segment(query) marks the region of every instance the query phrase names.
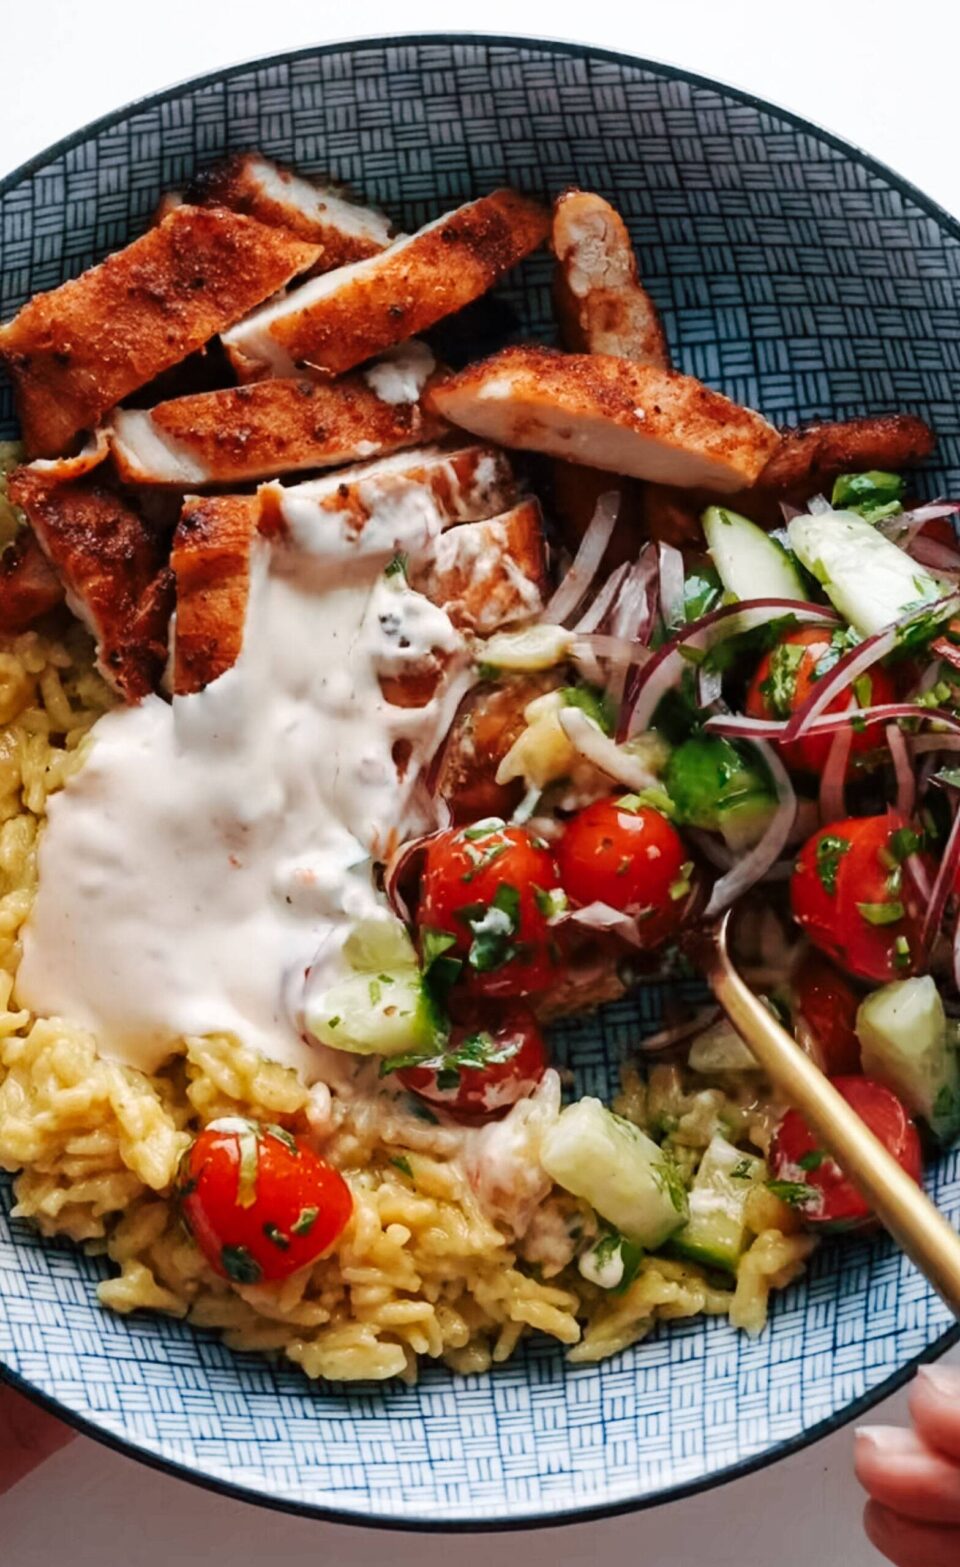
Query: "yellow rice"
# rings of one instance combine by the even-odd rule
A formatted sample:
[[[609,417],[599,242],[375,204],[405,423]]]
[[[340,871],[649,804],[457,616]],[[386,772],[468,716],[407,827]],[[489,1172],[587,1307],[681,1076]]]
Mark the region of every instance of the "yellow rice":
[[[769,1292],[796,1277],[812,1247],[781,1203],[761,1192],[752,1223],[758,1237],[742,1262],[735,1290],[689,1264],[648,1256],[631,1286],[616,1298],[583,1280],[574,1266],[570,1229],[595,1223],[571,1198],[555,1191],[519,1245],[485,1214],[451,1154],[449,1135],[406,1114],[345,1113],[324,1088],[308,1090],[291,1071],[264,1060],[227,1037],[184,1040],[155,1078],[98,1056],[95,1039],[66,1020],[37,1018],[9,1009],[22,929],[37,882],[36,850],[48,799],[82,762],[85,735],[112,700],[93,667],[90,644],[78,626],[56,640],[31,632],[0,645],[0,1167],[17,1173],[15,1215],[31,1219],[45,1235],[65,1235],[111,1258],[116,1274],[100,1286],[101,1303],[116,1311],[159,1310],[218,1331],[233,1348],[281,1354],[315,1379],[413,1378],[420,1355],[442,1360],[461,1372],[478,1372],[508,1357],[526,1332],[544,1332],[568,1346],[571,1361],[596,1361],[641,1340],[659,1320],[713,1312],[755,1333],[765,1322]],[[354,1215],[333,1253],[286,1283],[239,1286],[216,1277],[178,1221],[170,1191],[180,1156],[204,1122],[224,1113],[249,1115],[322,1137],[323,1153],[341,1168],[355,1197]],[[692,1095],[678,1079],[654,1075],[649,1086],[628,1072],[618,1109],[644,1126],[670,1112],[670,1146],[691,1169],[720,1119],[763,1147],[762,1114],[713,1088]],[[0,529],[9,532],[0,494]]]

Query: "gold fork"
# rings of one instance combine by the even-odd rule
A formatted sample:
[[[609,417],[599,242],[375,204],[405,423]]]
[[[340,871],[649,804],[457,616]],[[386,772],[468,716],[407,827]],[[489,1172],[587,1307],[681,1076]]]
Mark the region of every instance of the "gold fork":
[[[960,1236],[935,1206],[741,978],[729,954],[727,941],[730,913],[691,936],[690,948],[716,999],[773,1083],[780,1089],[788,1102],[802,1113],[825,1147],[859,1188],[880,1221],[942,1297],[954,1314],[960,1318]]]

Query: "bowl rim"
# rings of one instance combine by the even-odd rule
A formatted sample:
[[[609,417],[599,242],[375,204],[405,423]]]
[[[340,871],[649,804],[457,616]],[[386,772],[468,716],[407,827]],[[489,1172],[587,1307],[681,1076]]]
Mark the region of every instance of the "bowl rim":
[[[656,1492],[542,1512],[522,1512],[496,1517],[438,1519],[435,1515],[365,1513],[303,1498],[285,1497],[230,1480],[225,1473],[197,1472],[183,1460],[132,1436],[118,1435],[60,1400],[0,1360],[0,1380],[79,1432],[125,1457],[219,1495],[301,1517],[358,1528],[442,1535],[505,1533],[592,1522],[666,1505],[752,1475],[842,1429],[907,1384],[920,1366],[934,1362],[960,1341],[960,1320],[883,1381],[811,1427],[756,1454]],[[470,31],[442,30],[350,37],[235,61],[135,98],[59,138],[0,178],[0,198],[52,162],[111,127],[184,94],[216,85],[242,73],[327,55],[401,46],[451,45],[501,47],[604,62],[643,70],[669,81],[681,81],[713,91],[809,133],[883,181],[936,222],[952,238],[960,242],[960,220],[904,176],[857,145],[800,114],[748,90],[675,64],[573,40]]]

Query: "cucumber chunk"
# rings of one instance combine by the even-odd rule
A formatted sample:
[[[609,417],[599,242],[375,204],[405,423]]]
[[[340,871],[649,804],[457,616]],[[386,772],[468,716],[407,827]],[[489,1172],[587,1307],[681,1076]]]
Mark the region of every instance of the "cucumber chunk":
[[[403,970],[417,967],[417,955],[405,925],[395,916],[385,911],[381,917],[368,917],[357,922],[344,943],[343,954],[350,967],[360,972]]]
[[[724,507],[712,506],[703,511],[702,524],[710,553],[725,589],[739,599],[774,598],[804,601],[809,597],[799,572],[782,545],[751,520]]]
[[[541,1164],[548,1175],[566,1190],[590,1203],[599,1215],[647,1250],[655,1250],[688,1219],[687,1197],[679,1171],[666,1154],[636,1126],[606,1109],[598,1099],[586,1097],[567,1107],[546,1134],[541,1145]]]
[[[740,853],[759,841],[777,807],[768,777],[749,762],[733,743],[724,738],[711,735],[695,735],[685,740],[671,754],[664,775],[664,784],[675,807],[677,822],[707,831],[720,832],[733,852]]]
[[[867,996],[858,1009],[856,1024],[864,1073],[881,1081],[894,1090],[911,1110],[923,1118],[941,1143],[953,1142],[960,1133],[960,1068],[956,1046],[935,981],[929,975],[891,983]]]
[[[840,614],[864,637],[874,634],[902,617],[907,610],[942,597],[945,590],[942,582],[925,570],[863,518],[845,510],[795,517],[789,524],[788,533],[791,546],[804,567],[814,575]]]
[[[309,1032],[323,1044],[351,1053],[389,1056],[408,1053],[431,1053],[443,1034],[434,1004],[416,967],[391,971],[354,973],[332,984],[308,1009],[305,1020]]]
[[[707,1266],[734,1273],[746,1246],[747,1230],[745,1216],[748,1197],[753,1189],[766,1179],[767,1168],[763,1159],[742,1152],[720,1136],[715,1135],[704,1154],[689,1197],[690,1218],[687,1224],[672,1237],[671,1248],[682,1256]]]

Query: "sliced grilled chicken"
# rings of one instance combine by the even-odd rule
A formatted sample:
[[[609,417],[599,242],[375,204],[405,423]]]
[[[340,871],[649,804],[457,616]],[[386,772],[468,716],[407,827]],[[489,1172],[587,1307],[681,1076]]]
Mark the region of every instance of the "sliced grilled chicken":
[[[544,537],[539,502],[529,498],[500,517],[457,526],[438,537],[426,562],[411,564],[409,578],[412,586],[445,610],[455,628],[486,636],[501,627],[536,615],[542,607],[547,578]]]
[[[538,451],[623,475],[686,487],[706,485],[723,494],[752,483],[780,441],[777,432],[758,414],[736,404],[691,377],[605,355],[569,355],[535,345],[507,349],[458,373],[428,394],[427,403],[452,423],[506,446]]]
[[[302,362],[333,375],[340,373],[421,332],[484,294],[502,275],[542,242],[549,228],[546,210],[530,199],[506,188],[464,205],[372,257],[314,278],[223,333],[223,341],[241,381],[291,373]]]
[[[55,608],[65,598],[61,580],[48,561],[31,529],[25,526],[0,556],[0,632],[11,634],[25,630],[44,614]]]
[[[494,516],[508,508],[516,499],[516,484],[506,455],[485,445],[473,445],[455,449],[430,447],[394,455],[289,487],[272,484],[260,488],[264,532],[286,534],[307,551],[342,555],[349,548],[384,554],[422,551],[437,532],[450,525]]]
[[[198,692],[234,665],[241,649],[249,594],[251,554],[258,527],[259,504],[256,496],[187,496],[174,537],[170,563],[176,580],[176,618],[173,642],[173,689],[176,696]]]
[[[166,550],[161,537],[145,523],[136,511],[95,474],[60,482],[50,471],[58,466],[40,463],[15,470],[9,477],[9,497],[23,509],[41,547],[62,581],[70,609],[87,625],[97,642],[97,663],[104,676],[128,702],[135,702],[156,688],[166,660],[168,622],[172,607],[172,579],[166,565]]]
[[[551,247],[557,260],[554,276],[554,300],[564,346],[574,352],[607,354],[667,369],[670,361],[664,330],[656,306],[639,280],[636,260],[627,227],[615,209],[598,194],[571,189],[556,199],[553,212]]]
[[[894,471],[914,465],[931,454],[936,442],[935,433],[920,419],[914,415],[892,413],[856,418],[846,421],[824,421],[784,432],[781,442],[756,480],[759,488],[785,492],[810,485],[809,494],[825,479],[831,479],[843,472],[856,472],[872,468]]]
[[[0,354],[14,382],[23,438],[29,455],[53,456],[64,451],[79,431],[92,428],[110,407],[222,331],[311,265],[318,255],[317,247],[245,216],[222,210],[180,206],[129,246],[54,291],[36,295],[12,321],[0,327]]]
[[[148,409],[116,410],[109,435],[115,463],[123,479],[128,483],[192,487],[264,478],[304,469],[332,467],[408,447],[444,434],[445,422],[421,409],[420,394],[437,366],[427,345],[412,343],[394,351],[394,357],[332,383],[301,379],[276,379],[175,399]]]
[[[456,822],[467,822],[493,815],[508,818],[523,795],[523,781],[518,778],[503,786],[495,781],[499,765],[525,728],[524,710],[529,703],[560,683],[563,677],[554,670],[540,674],[519,676],[495,686],[483,686],[470,697],[457,717],[445,747],[436,782],[437,793],[446,801]]]
[[[391,243],[394,229],[388,217],[378,209],[353,201],[346,187],[332,180],[314,181],[286,169],[255,152],[237,154],[201,172],[186,192],[187,200],[203,206],[218,205],[240,212],[269,225],[284,228],[323,249],[312,271],[325,272],[379,253]]]

